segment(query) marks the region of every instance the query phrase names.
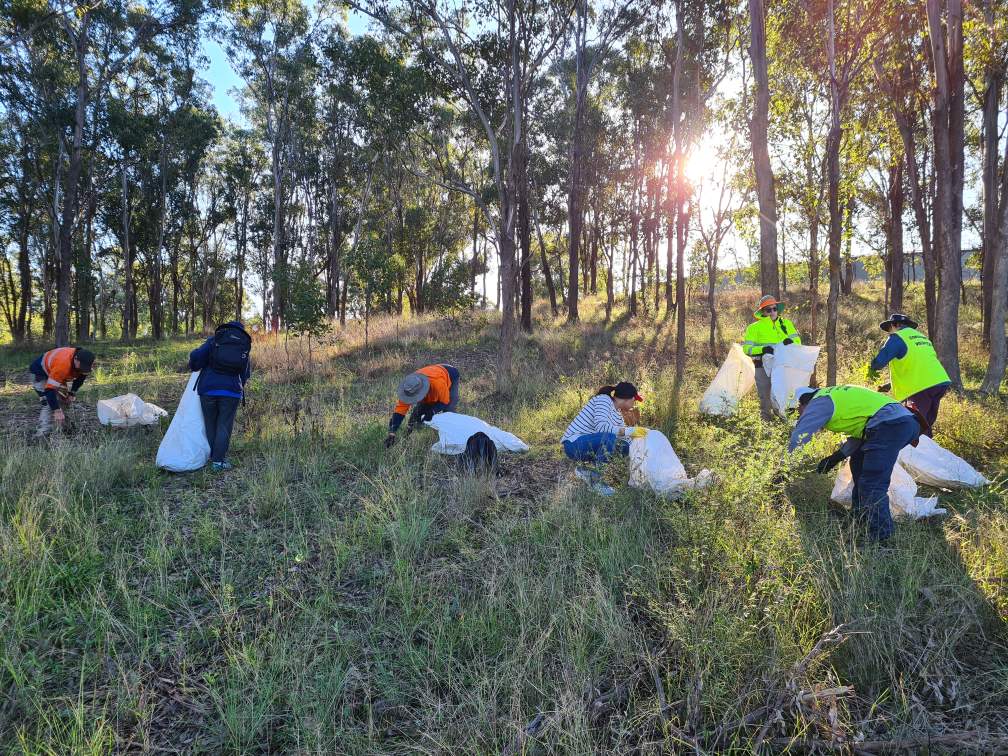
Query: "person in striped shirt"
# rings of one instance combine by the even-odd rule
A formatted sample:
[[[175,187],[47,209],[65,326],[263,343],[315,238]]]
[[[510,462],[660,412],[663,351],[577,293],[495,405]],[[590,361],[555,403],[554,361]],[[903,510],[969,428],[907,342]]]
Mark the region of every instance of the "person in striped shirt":
[[[610,385],[602,386],[587,403],[569,425],[562,437],[561,444],[567,457],[576,462],[592,463],[596,466],[603,464],[615,453],[628,455],[628,439],[643,437],[647,432],[645,428],[626,425],[621,411],[632,409],[642,399],[634,385],[628,382],[621,382],[614,386]],[[615,491],[602,481],[598,469],[578,464],[575,469],[576,476],[587,483],[599,494],[609,496]]]
[[[72,403],[77,392],[94,367],[95,355],[88,350],[76,347],[58,347],[44,353],[28,367],[32,375],[32,386],[38,395],[42,406],[40,412],[36,437],[43,437],[51,431],[54,419],[59,426],[65,421],[64,407]]]

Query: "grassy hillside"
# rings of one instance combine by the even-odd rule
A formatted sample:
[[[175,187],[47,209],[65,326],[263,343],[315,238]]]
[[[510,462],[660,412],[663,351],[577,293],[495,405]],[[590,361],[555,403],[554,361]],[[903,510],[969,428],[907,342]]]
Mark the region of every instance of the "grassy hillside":
[[[814,463],[835,440],[820,437],[802,457],[782,462],[786,425],[762,425],[752,396],[736,418],[717,422],[696,414],[697,401],[723,355],[705,351],[707,324],[698,304],[690,326],[690,364],[678,411],[671,389],[674,322],[604,322],[596,310],[577,328],[546,320],[518,348],[519,375],[510,396],[494,394],[495,327],[491,316],[373,323],[367,338],[353,327],[308,353],[302,343],[258,342],[249,405],[238,414],[231,473],[166,474],[153,466],[161,430],[110,431],[96,426],[94,400],[131,391],[172,410],[185,383],[184,358],[197,341],[98,346],[103,362],[74,411],[74,432],[50,446],[28,442],[38,405],[23,383],[30,352],[0,351],[0,445],[0,749],[11,752],[557,753],[748,752],[758,745],[797,752],[855,740],[861,753],[881,753],[887,740],[957,752],[1008,747],[1008,410],[1004,402],[967,396],[945,399],[936,438],[995,480],[985,491],[941,495],[951,514],[940,521],[899,525],[892,552],[861,545],[826,505],[833,477],[814,474]],[[645,425],[665,431],[689,470],[714,469],[720,485],[675,504],[622,485],[612,499],[600,499],[575,481],[557,443],[565,425],[596,386],[625,377],[641,385]],[[434,433],[417,432],[388,452],[381,446],[395,385],[403,371],[433,361],[451,361],[462,370],[462,410],[517,433],[533,447],[529,455],[507,458],[497,480],[467,477],[428,452]],[[877,295],[864,289],[844,306],[842,376],[852,380],[879,340]],[[964,378],[975,388],[985,368],[971,308],[963,319]],[[751,291],[725,298],[722,325],[726,344],[747,323]],[[626,466],[615,463],[610,482],[626,481]]]

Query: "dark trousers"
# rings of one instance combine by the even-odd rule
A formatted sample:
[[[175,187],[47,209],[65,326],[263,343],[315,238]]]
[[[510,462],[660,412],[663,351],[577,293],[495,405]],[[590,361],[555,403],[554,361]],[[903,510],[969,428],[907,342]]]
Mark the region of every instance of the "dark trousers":
[[[207,437],[211,450],[211,461],[220,463],[225,460],[229,446],[232,428],[239,402],[238,398],[222,396],[200,396],[200,400]]]
[[[852,502],[852,512],[855,518],[866,523],[871,537],[877,540],[885,540],[893,534],[894,528],[891,516],[888,491],[894,466],[901,450],[919,435],[919,424],[915,417],[908,415],[895,420],[879,424],[866,432],[865,440],[849,459],[853,481]]]
[[[906,398],[904,404],[911,406],[922,415],[928,424],[926,435],[931,436],[933,427],[937,419],[940,403],[950,386],[945,384],[928,388]]]

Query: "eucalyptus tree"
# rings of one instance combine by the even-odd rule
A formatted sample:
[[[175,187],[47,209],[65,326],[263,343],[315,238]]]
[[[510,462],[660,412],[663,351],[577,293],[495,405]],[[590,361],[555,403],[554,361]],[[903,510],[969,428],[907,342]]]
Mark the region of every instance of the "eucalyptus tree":
[[[288,269],[288,248],[286,218],[291,182],[292,146],[298,126],[303,125],[303,116],[314,109],[316,76],[318,64],[315,44],[323,29],[323,19],[329,8],[325,3],[315,4],[316,17],[302,0],[255,0],[251,2],[228,2],[224,8],[224,22],[216,25],[232,63],[245,82],[245,108],[248,116],[261,132],[263,140],[268,144],[273,207],[272,214],[271,267],[268,278],[271,287],[270,312],[263,315],[274,331],[281,327],[286,300]]]
[[[931,71],[934,78],[932,131],[933,135],[935,180],[934,233],[936,252],[940,275],[934,327],[930,334],[939,357],[955,387],[962,388],[958,349],[958,322],[962,273],[962,253],[961,246],[965,173],[965,83],[963,53],[963,10],[961,0],[926,0]]]
[[[566,26],[567,15],[553,3],[521,3],[516,0],[485,0],[467,8],[449,7],[435,0],[404,0],[393,5],[375,2],[361,3],[355,6],[377,20],[409,46],[449,90],[451,99],[465,109],[472,127],[484,141],[494,193],[490,198],[457,170],[430,178],[446,188],[468,195],[479,207],[494,235],[500,262],[502,324],[498,357],[497,388],[507,390],[512,379],[512,353],[515,334],[516,234],[522,182],[520,166],[526,138],[526,90],[556,46]],[[541,30],[535,35],[522,33],[527,27]]]

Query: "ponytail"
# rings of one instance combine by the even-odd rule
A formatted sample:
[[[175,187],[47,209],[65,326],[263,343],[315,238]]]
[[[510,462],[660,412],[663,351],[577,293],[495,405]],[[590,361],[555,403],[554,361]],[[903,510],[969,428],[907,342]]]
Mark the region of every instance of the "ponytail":
[[[613,398],[614,393],[616,387],[612,385],[603,385],[596,391],[596,396],[604,395],[610,397],[608,398]]]

